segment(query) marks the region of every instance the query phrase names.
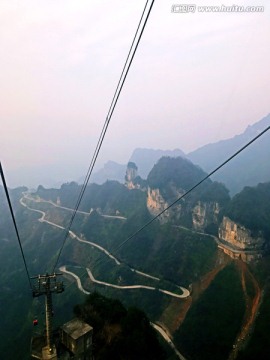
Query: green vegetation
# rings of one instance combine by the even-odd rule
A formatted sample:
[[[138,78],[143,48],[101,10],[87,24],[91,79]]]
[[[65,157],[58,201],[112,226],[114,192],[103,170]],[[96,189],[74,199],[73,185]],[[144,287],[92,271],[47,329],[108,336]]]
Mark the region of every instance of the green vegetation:
[[[137,165],[133,162],[128,162],[127,167],[128,168],[133,169],[137,171],[138,170]]]
[[[86,300],[84,304],[75,306],[74,311],[76,316],[93,326],[95,330],[93,334],[93,352],[95,359],[100,360],[110,359],[121,360],[133,360],[138,359],[147,360],[152,359],[159,360],[166,359],[166,355],[163,349],[159,343],[155,332],[150,325],[150,323],[144,312],[136,308],[131,308],[125,309],[123,305],[117,300],[109,299],[97,293],[92,293]]]
[[[108,181],[101,185],[91,184],[87,187],[79,209],[88,213],[92,209],[100,209],[104,214],[113,215],[119,214],[123,216],[130,216],[133,214],[134,210],[145,206],[146,194],[140,191],[135,189],[131,191],[127,189],[124,185],[119,183],[116,181]],[[81,185],[76,184],[75,182],[70,182],[72,183],[63,184],[60,189],[45,189],[40,185],[36,194],[37,195],[44,199],[56,202],[58,197],[59,197],[62,206],[68,207],[74,209],[79,194],[81,190]]]
[[[192,231],[172,226],[172,224],[168,224],[160,226],[153,225],[143,232],[139,234],[124,245],[120,252],[121,258],[128,263],[137,268],[168,280],[174,283],[187,286],[192,282],[212,269],[216,258],[217,248],[215,242],[210,236],[198,234]]]
[[[166,157],[162,157],[150,172],[147,179],[148,183],[151,188],[157,188],[164,189],[168,184],[172,184],[181,189],[187,190],[193,186],[199,181],[207,175],[202,169],[197,166],[193,164],[188,160],[181,157],[174,158]],[[206,183],[210,183],[210,180],[207,180]]]
[[[66,242],[58,266],[67,265],[70,270],[81,276],[83,286],[92,293],[97,290],[104,295],[118,299],[126,306],[140,306],[152,320],[159,320],[164,313],[177,300],[159,292],[158,288],[180,293],[179,285],[187,287],[215,268],[219,259],[217,245],[212,237],[192,230],[193,210],[195,205],[201,202],[211,218],[207,219],[207,225],[203,231],[216,236],[220,219],[214,213],[213,203],[218,203],[221,210],[220,215],[225,214],[249,228],[255,233],[270,234],[270,207],[270,184],[261,184],[254,188],[246,188],[230,201],[227,189],[221,184],[209,180],[202,184],[174,208],[166,224],[156,221],[142,231],[131,237],[140,228],[152,218],[146,206],[147,186],[158,188],[166,201],[174,200],[206,175],[201,169],[184,159],[162,158],[150,173],[147,181],[137,178],[136,184],[141,185],[143,189],[130,190],[115,181],[109,181],[102,185],[91,184],[86,190],[80,209],[88,214],[77,213],[71,229],[83,239],[100,245],[105,248],[120,261],[121,265],[93,246],[69,237]],[[228,355],[242,320],[244,309],[244,301],[239,276],[233,265],[223,270],[192,306],[183,324],[176,334],[176,340],[180,349],[190,360],[203,359],[223,360]],[[2,192],[0,190],[1,212],[0,220],[1,282],[3,291],[0,299],[1,337],[1,346],[10,358],[17,360],[15,351],[10,344],[17,340],[28,355],[30,342],[32,317],[36,312],[35,304],[31,309],[31,298],[16,237]],[[64,239],[65,231],[38,220],[41,214],[29,211],[18,203],[23,189],[16,189],[11,192],[22,242],[31,275],[50,272],[56,260],[58,252]],[[62,206],[74,208],[81,186],[73,182],[62,185],[60,189],[45,189],[41,185],[35,195],[55,202],[60,200]],[[57,325],[70,319],[70,309],[74,303],[81,301],[83,297],[74,281],[61,296],[55,297],[54,302],[57,315]],[[28,203],[32,207],[46,212],[46,218],[65,227],[68,223],[73,212],[55,207],[48,203]],[[95,278],[102,281],[119,285],[132,285],[137,284],[153,286],[157,290],[122,290],[92,283],[86,273],[85,267],[90,268]],[[263,260],[252,268],[263,285],[270,273],[269,262]],[[125,329],[125,321],[115,324],[110,318],[105,326],[106,331],[114,328],[117,340],[122,341],[121,332]],[[117,342],[111,347],[105,343],[105,350],[100,356],[106,357],[109,351],[115,354],[119,351]],[[254,332],[254,337],[259,336],[261,329],[265,329],[264,320],[259,317]],[[141,276],[129,269],[133,268],[160,278],[160,281]],[[254,284],[248,278],[246,286],[249,297],[254,295]],[[125,318],[128,311],[116,304],[117,316]],[[102,217],[102,214],[123,216],[127,219]],[[270,305],[265,301],[265,314]],[[250,341],[250,354],[254,346]],[[13,325],[10,321],[11,317],[16,320]]]
[[[32,322],[34,318],[38,317],[39,321],[39,325],[34,329],[40,333],[44,333],[44,298],[40,299],[40,306],[36,306],[36,300],[33,300],[13,224],[3,194],[0,188],[0,260],[1,287],[0,306],[0,316],[1,320],[0,333],[0,349],[5,359],[22,360],[28,360],[30,357],[30,345],[33,328]],[[19,200],[21,196],[21,191],[25,191],[24,188],[10,191],[12,204],[14,209],[19,232],[30,275],[31,276],[44,273],[51,271],[56,254],[63,240],[63,232],[59,229],[54,228],[47,224],[36,221],[41,216],[37,213],[31,212],[19,204]],[[74,303],[82,300],[82,295],[73,284],[60,296],[54,296],[54,300],[55,326],[69,320],[72,314],[72,310]]]
[[[226,205],[230,200],[229,192],[227,188],[221,183],[217,182],[213,182],[209,183],[210,182],[206,183],[203,183],[198,189],[194,200],[198,201],[199,200],[206,202],[217,202],[222,207]]]
[[[245,303],[239,274],[235,265],[232,263],[220,272],[199,299],[191,307],[183,324],[175,335],[175,341],[178,347],[185,356],[191,360],[223,360],[227,359],[235,338],[240,328],[245,310]]]
[[[170,209],[171,221],[189,228],[193,227],[193,208],[200,203],[206,211],[205,214],[205,226],[204,231],[215,236],[218,234],[218,226],[222,218],[222,210],[230,202],[229,192],[223,184],[217,182],[213,182],[208,178],[190,193],[180,200],[174,208]],[[159,189],[160,193],[169,205],[176,200],[183,194],[194,186],[207,176],[204,171],[190,162],[189,160],[181,158],[172,158],[164,157],[154,166],[147,179],[148,185],[153,189]]]
[[[270,353],[269,339],[270,327],[270,311],[269,313],[270,305],[270,288],[269,283],[265,289],[262,303],[259,309],[259,312],[252,335],[252,336],[247,345],[246,348],[239,353],[238,360],[269,359]]]
[[[254,235],[258,235],[263,234],[268,241],[270,241],[270,182],[268,183],[260,184],[255,187],[245,187],[239,194],[235,195],[229,204],[225,211],[226,215],[233,220],[240,223],[245,226],[252,231]]]

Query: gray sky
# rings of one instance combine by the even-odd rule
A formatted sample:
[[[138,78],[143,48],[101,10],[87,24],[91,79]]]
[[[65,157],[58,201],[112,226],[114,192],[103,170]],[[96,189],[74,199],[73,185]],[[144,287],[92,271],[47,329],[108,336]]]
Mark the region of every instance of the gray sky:
[[[77,166],[78,173],[85,173],[102,127],[127,54],[145,3],[140,0],[75,0],[0,0],[0,117],[1,121],[0,144],[1,160],[7,172],[24,167],[56,165],[61,173],[67,166]],[[270,112],[270,86],[269,75],[270,53],[270,4],[265,0],[242,1],[236,5],[264,6],[264,12],[202,13],[197,10],[200,5],[232,5],[231,0],[183,2],[197,5],[195,13],[171,13],[172,4],[182,4],[171,0],[156,0],[153,9],[112,119],[99,158],[97,168],[109,159],[126,163],[135,147],[170,149],[179,148],[187,153],[207,143],[230,137],[242,132],[247,126],[259,120]]]

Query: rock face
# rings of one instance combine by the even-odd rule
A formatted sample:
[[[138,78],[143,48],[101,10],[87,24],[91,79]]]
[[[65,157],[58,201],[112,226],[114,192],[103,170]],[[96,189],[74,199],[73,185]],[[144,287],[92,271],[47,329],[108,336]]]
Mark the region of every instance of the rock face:
[[[184,215],[185,217],[190,216],[192,220],[192,227],[194,230],[204,232],[205,228],[210,224],[218,224],[218,216],[220,209],[219,204],[215,202],[203,202],[199,201],[193,208],[190,208],[189,204],[184,202],[180,202],[164,212],[160,217],[160,221],[163,223],[169,221],[169,220],[177,224],[181,224],[181,219]],[[166,201],[161,194],[159,189],[152,189],[148,186],[147,197],[147,207],[151,215],[155,216],[164,210],[171,202]],[[175,192],[174,200],[180,197],[182,193],[178,190],[177,195]]]
[[[135,189],[136,187],[136,185],[134,183],[135,178],[138,176],[138,169],[135,163],[131,162],[129,162],[127,166],[127,168],[125,178],[125,184],[128,189]]]
[[[162,157],[149,173],[147,180],[148,193],[147,204],[148,209],[153,216],[163,210],[169,205],[174,204],[169,210],[164,213],[163,220],[169,219],[172,224],[181,226],[202,232],[209,231],[216,234],[218,227],[218,216],[221,206],[224,206],[230,200],[227,189],[221,183],[212,182],[209,178],[205,181],[204,186],[197,189],[193,188],[195,184],[199,182],[208,175],[197,166],[193,164],[188,160],[180,157],[176,158]],[[195,190],[190,194],[189,193],[192,188]],[[188,196],[180,197],[185,194]]]
[[[206,227],[208,225],[212,223],[217,224],[218,222],[218,216],[220,209],[220,205],[216,202],[209,202],[209,203],[198,201],[197,205],[192,209],[192,220],[193,228],[198,231],[203,231]]]
[[[223,241],[229,245],[234,249],[246,251],[261,251],[265,242],[265,239],[261,237],[252,237],[250,230],[239,224],[224,216],[221,224],[219,228],[219,238]]]
[[[148,186],[147,197],[147,207],[151,215],[155,216],[164,210],[169,205],[164,199],[160,193],[160,189],[152,189]],[[160,219],[162,223],[163,223],[169,220],[170,214],[169,210],[167,210],[161,215]]]

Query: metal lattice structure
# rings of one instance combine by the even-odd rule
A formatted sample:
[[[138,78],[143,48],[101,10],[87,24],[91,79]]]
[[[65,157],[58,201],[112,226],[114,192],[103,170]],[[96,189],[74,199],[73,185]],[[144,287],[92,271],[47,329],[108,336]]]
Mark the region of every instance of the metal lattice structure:
[[[55,347],[53,343],[52,330],[52,314],[53,316],[52,307],[52,293],[62,293],[64,290],[64,286],[63,282],[57,280],[57,276],[63,275],[59,273],[55,274],[50,274],[40,275],[30,278],[33,279],[37,279],[37,283],[32,287],[32,293],[33,297],[37,297],[45,295],[45,302],[46,324],[46,341],[47,345],[44,350],[44,356],[41,358],[46,359],[55,358]]]

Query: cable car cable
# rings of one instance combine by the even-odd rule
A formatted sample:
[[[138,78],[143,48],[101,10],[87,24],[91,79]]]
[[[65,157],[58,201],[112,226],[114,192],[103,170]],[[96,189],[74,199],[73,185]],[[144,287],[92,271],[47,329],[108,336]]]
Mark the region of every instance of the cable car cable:
[[[83,186],[76,205],[75,209],[77,209],[80,203],[84,193],[90,177],[98,155],[100,149],[108,127],[110,121],[121,91],[133,59],[143,32],[151,10],[154,2],[153,0],[148,13],[148,14],[138,40],[131,59],[127,69],[123,81],[122,79],[129,57],[137,35],[149,0],[147,0],[146,4],[134,37],[123,69],[112,101],[101,133],[96,147],[95,152],[89,167]],[[121,82],[122,82],[119,92],[118,90]],[[75,210],[73,216],[71,224],[75,215]],[[118,91],[118,95],[117,94]]]
[[[132,47],[135,41],[136,36],[143,17],[143,14],[142,16],[132,43],[125,65],[118,83],[117,88],[119,88],[118,93],[116,91],[113,98],[115,99],[111,104],[104,124],[93,156],[83,185],[76,205],[69,224],[66,230],[65,237],[57,257],[55,264],[53,268],[53,273],[55,270],[57,265],[66,241],[69,235],[70,230],[78,209],[90,178],[105,136],[112,116],[119,97],[131,65],[147,22],[155,0],[152,0],[150,6],[140,33],[136,43],[135,47],[131,56],[129,62],[127,61],[130,55]],[[126,72],[124,70],[127,63],[128,63]],[[146,5],[143,12],[144,15]],[[126,74],[123,76],[124,72]],[[121,77],[123,78],[121,81]]]
[[[0,164],[0,172],[3,185],[5,193],[9,207],[13,223],[18,241],[21,253],[23,259],[24,265],[28,279],[30,287],[32,290],[32,286],[28,269],[25,257],[22,246],[20,237],[17,226],[13,210],[6,182],[2,166],[1,161]]]
[[[220,169],[224,166],[248,147],[265,133],[270,130],[270,126],[269,126],[266,128],[260,133],[252,139],[246,144],[237,151],[226,160],[217,167],[201,180],[183,194],[158,214],[150,220],[147,222],[130,236],[126,239],[114,249],[110,250],[110,253],[116,254],[125,244],[137,235],[143,230],[151,224],[159,217],[165,212],[172,207],[178,202],[194,190],[206,180],[209,178]],[[94,266],[95,267],[101,263],[102,263],[102,260],[101,255]],[[107,261],[103,263],[106,263],[110,260],[107,260]],[[124,263],[123,261],[120,262]]]
[[[270,126],[269,126],[265,129],[246,144],[241,148],[237,151],[220,165],[217,167],[206,176],[187,191],[168,206],[158,214],[139,229],[119,245],[114,251],[115,252],[119,251],[122,246],[127,242],[137,235],[140,232],[148,226],[166,211],[172,207],[178,202],[195,189],[211,176],[215,173],[221,168],[229,162],[254,142],[270,129]]]
[[[149,0],[147,0],[142,14],[135,34],[128,54],[126,60],[116,88],[109,110],[107,114],[106,121],[111,111],[113,104],[115,100],[116,95],[118,91],[120,83],[124,73],[131,51],[135,42],[142,20],[144,16],[147,5]],[[92,162],[91,162],[86,175],[83,185],[81,190],[76,204],[74,209],[76,209],[78,205],[80,202],[81,195],[83,191],[83,189],[88,182],[88,176],[90,172],[92,166]],[[105,122],[98,141],[98,145],[101,140],[102,135],[105,129],[106,123],[107,122]],[[95,150],[96,152],[97,148],[97,146]]]

